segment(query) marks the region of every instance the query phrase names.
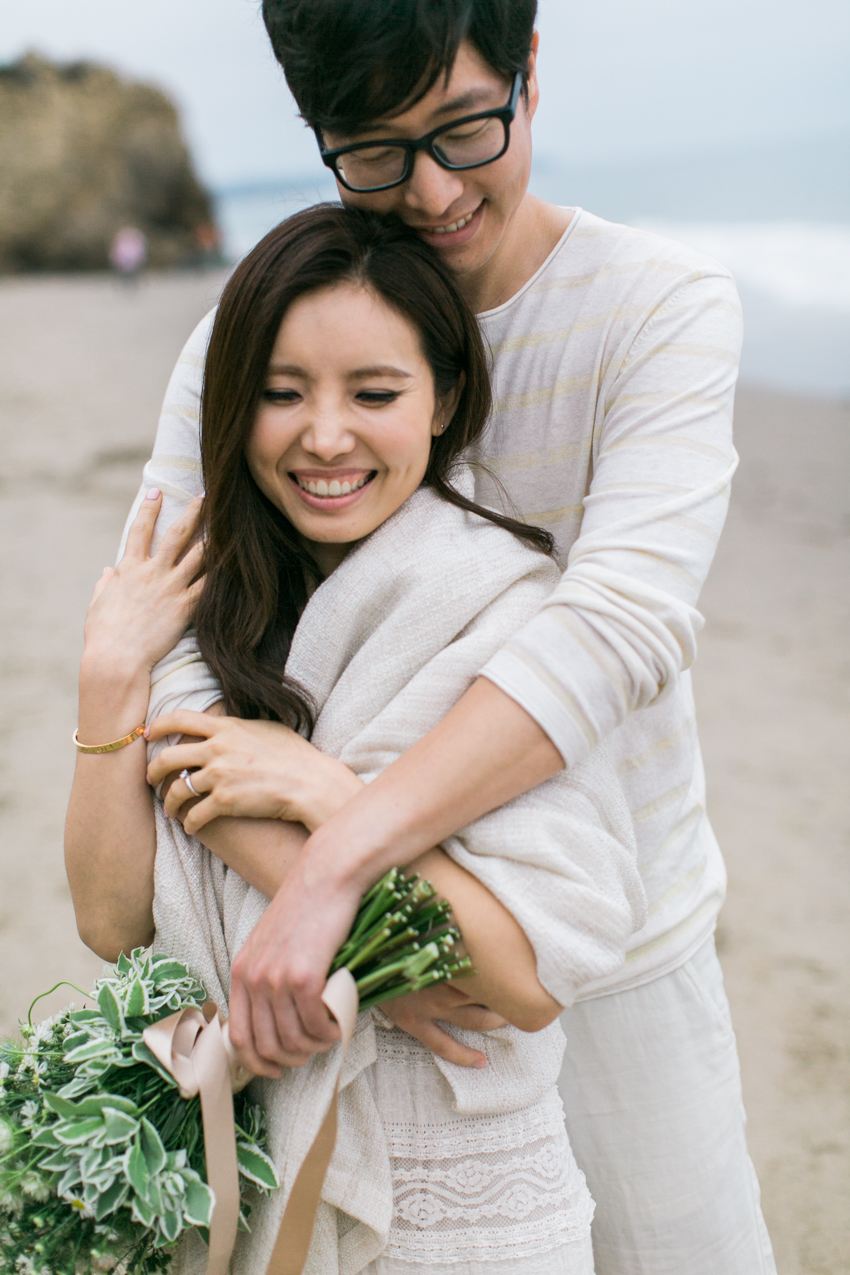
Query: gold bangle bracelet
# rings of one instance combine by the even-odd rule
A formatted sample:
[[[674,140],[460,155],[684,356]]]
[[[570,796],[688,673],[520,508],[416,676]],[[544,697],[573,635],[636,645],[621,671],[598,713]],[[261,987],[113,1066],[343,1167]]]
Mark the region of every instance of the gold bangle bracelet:
[[[85,754],[101,754],[119,750],[130,744],[142,736],[145,729],[144,722],[124,737],[112,742],[100,745],[83,745],[78,739],[78,730],[74,730],[73,741],[78,751]]]

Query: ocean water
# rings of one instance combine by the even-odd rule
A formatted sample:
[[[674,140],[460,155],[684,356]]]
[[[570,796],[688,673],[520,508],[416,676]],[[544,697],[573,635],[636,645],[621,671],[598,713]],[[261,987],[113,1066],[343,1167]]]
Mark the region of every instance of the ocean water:
[[[811,220],[694,220],[639,216],[627,220],[704,251],[728,267],[736,279],[744,308],[745,342],[742,363],[742,381],[831,397],[850,398],[850,222]],[[334,182],[319,176],[268,186],[244,187],[219,194],[218,212],[228,254],[234,261],[244,255],[265,233],[285,217],[312,203],[337,198]]]
[[[239,260],[271,229],[282,220],[303,208],[319,202],[338,199],[336,184],[328,173],[327,179],[323,177],[296,179],[278,184],[264,184],[237,187],[219,192],[216,199],[218,221],[223,234],[225,251],[230,260]]]

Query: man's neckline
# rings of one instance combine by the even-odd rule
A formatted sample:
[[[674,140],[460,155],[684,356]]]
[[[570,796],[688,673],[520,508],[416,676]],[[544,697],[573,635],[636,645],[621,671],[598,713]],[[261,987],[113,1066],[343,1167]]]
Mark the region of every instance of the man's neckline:
[[[516,303],[539,278],[558,254],[572,234],[574,229],[582,215],[583,211],[579,206],[568,209],[572,214],[568,224],[557,242],[542,263],[512,296],[497,306],[477,313],[477,318],[481,321],[496,316]]]

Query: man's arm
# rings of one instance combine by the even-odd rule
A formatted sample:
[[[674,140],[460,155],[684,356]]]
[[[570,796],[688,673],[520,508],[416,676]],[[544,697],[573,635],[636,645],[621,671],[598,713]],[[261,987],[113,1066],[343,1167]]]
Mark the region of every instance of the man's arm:
[[[309,834],[303,824],[316,830],[366,786],[340,763],[326,757],[291,732],[267,723],[208,720],[220,716],[220,704],[203,714],[179,712],[159,719],[151,728],[151,738],[183,732],[183,742],[161,751],[148,770],[149,781],[162,784],[166,810],[187,826],[195,819],[199,826],[191,829],[218,857],[271,899],[285,880]],[[438,849],[410,859],[411,868],[424,874],[451,904],[476,973],[464,976],[457,985],[405,998],[398,1021],[443,1058],[460,1065],[483,1066],[485,1056],[459,1043],[435,1024],[434,1018],[473,1030],[489,1030],[510,1021],[525,1030],[538,1030],[560,1012],[560,1005],[538,982],[534,949],[508,909],[480,881]],[[184,763],[193,770],[202,797],[187,800],[187,785],[178,775]],[[258,1072],[264,1063],[246,1051],[246,1064]],[[303,1061],[285,1050],[286,1062]]]
[[[336,1040],[336,1028],[320,1000],[327,968],[349,929],[361,895],[387,868],[411,863],[450,834],[556,773],[564,764],[553,744],[527,713],[485,678],[478,679],[445,719],[312,834],[277,894],[232,965],[231,1040],[255,1069],[257,1054],[275,1064]]]

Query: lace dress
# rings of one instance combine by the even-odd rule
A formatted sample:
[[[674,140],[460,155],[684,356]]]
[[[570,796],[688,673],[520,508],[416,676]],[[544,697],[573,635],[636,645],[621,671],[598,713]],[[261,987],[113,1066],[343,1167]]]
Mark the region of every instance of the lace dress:
[[[397,1030],[381,1015],[377,1027],[377,1060],[368,1073],[389,1146],[393,1187],[393,1215],[387,1246],[363,1271],[363,1275],[528,1275],[593,1275],[590,1228],[594,1207],[583,1176],[574,1159],[564,1123],[562,1102],[554,1085],[533,1106],[487,1114],[461,1114],[456,1109],[456,1097],[429,1050],[407,1034]],[[345,1217],[338,1219],[344,1234]]]

